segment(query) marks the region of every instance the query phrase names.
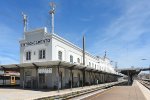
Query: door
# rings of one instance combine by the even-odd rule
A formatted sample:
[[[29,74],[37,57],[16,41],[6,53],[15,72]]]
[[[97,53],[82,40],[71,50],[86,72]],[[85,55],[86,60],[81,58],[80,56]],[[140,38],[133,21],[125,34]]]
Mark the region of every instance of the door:
[[[15,85],[16,83],[16,81],[15,76],[11,76],[10,82],[11,80],[11,85]]]

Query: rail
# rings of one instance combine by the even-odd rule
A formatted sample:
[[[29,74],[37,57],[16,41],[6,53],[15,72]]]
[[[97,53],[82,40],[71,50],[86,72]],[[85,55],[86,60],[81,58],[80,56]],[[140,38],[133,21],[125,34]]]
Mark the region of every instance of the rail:
[[[150,82],[146,80],[138,80],[140,83],[150,90]]]
[[[82,90],[75,91],[73,92],[72,90],[72,92],[61,95],[57,95],[53,96],[40,98],[36,99],[37,100],[59,100],[57,99],[62,100],[71,99],[72,98],[86,94],[96,91],[107,88],[117,85],[123,83],[128,82],[126,81],[121,81],[119,82],[115,82],[103,84],[99,85],[101,86],[97,85],[96,87],[90,89]]]

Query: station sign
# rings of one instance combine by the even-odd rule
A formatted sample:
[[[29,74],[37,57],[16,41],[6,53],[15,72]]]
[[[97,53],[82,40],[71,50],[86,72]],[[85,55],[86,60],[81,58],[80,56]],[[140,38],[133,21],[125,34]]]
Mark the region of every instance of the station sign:
[[[42,39],[44,40],[40,40],[29,42],[21,43],[21,47],[31,46],[40,44],[49,43],[50,41],[50,39]]]
[[[52,73],[52,68],[39,68],[38,71],[38,73]]]

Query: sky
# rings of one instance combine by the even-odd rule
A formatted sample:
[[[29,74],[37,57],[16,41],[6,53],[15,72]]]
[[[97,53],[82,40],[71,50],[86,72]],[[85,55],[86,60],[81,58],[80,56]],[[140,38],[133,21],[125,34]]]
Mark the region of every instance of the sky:
[[[23,28],[22,17],[21,13],[23,12],[28,15],[28,30],[31,30],[42,27],[47,27],[49,31],[51,28],[51,17],[48,13],[50,9],[49,2],[53,1],[56,3],[55,24],[55,33],[71,42],[80,47],[82,47],[82,35],[85,34],[86,42],[86,51],[94,55],[103,57],[106,49],[107,53],[107,57],[111,59],[113,63],[117,62],[119,68],[125,68],[133,66],[138,67],[148,67],[150,64],[150,5],[149,0],[0,0],[0,64],[6,64],[19,63],[20,56],[19,41],[23,35]],[[140,60],[142,59],[148,59],[146,60]]]

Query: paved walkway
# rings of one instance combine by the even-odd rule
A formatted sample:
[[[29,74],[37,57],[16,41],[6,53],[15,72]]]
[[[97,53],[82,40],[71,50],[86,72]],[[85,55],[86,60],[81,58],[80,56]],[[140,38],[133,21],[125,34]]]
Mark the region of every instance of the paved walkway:
[[[82,88],[82,87],[77,88],[69,89],[60,90],[59,94],[58,91],[36,91],[30,90],[18,89],[4,88],[0,88],[0,100],[32,100],[37,98],[46,97],[57,95],[60,95],[72,92],[80,91],[84,90],[98,87],[102,86],[107,85],[107,83],[105,84],[95,85],[91,86],[87,86]]]
[[[103,92],[98,93],[96,94],[83,99],[81,100],[150,100],[150,98],[148,98],[149,94],[150,96],[150,91],[145,91],[145,87],[142,86],[138,81],[134,81],[132,86],[116,86],[111,89],[107,90]],[[145,94],[147,94],[147,97],[146,99]]]

